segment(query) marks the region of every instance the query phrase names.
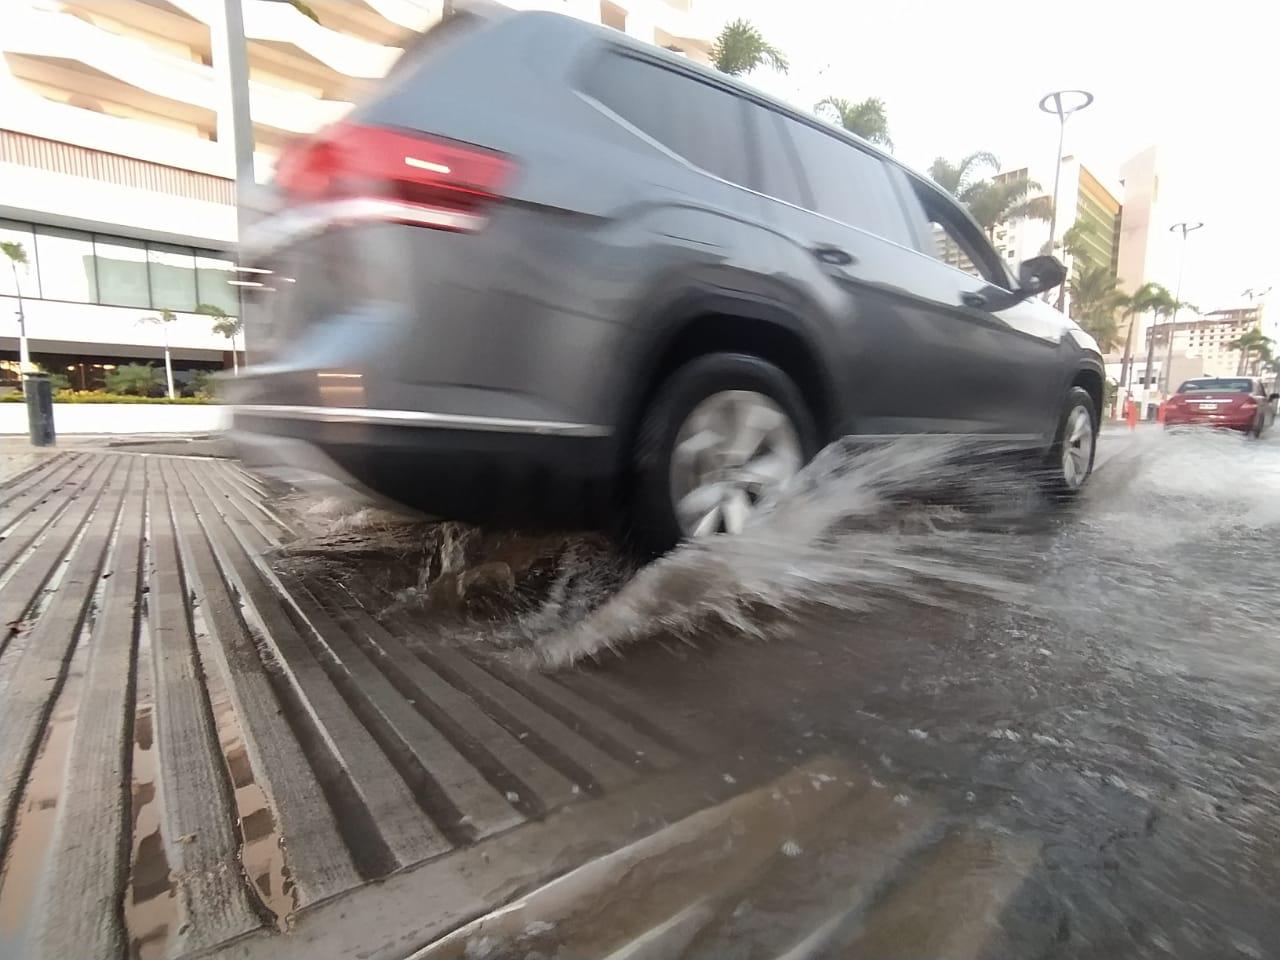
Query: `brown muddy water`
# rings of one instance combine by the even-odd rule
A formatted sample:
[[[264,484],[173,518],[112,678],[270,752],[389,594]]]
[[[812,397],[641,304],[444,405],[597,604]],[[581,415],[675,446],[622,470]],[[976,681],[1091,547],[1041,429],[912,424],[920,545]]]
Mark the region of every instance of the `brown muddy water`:
[[[1280,603],[1280,442],[1201,433],[1125,437],[1078,503],[1050,505],[1025,481],[993,465],[958,467],[947,443],[903,443],[867,452],[832,451],[809,473],[806,483],[735,539],[715,538],[685,546],[642,570],[594,537],[524,538],[409,521],[391,514],[318,506],[327,533],[297,545],[280,562],[328,574],[372,610],[407,614],[438,638],[502,658],[522,669],[593,670],[670,710],[732,734],[724,765],[749,752],[782,756],[834,751],[875,778],[904,784],[962,821],[1006,832],[1037,845],[1038,864],[1000,919],[999,957],[1280,957]],[[815,900],[852,877],[815,864],[807,879]],[[720,955],[752,957],[751,943],[739,940]],[[939,905],[965,884],[962,863]]]

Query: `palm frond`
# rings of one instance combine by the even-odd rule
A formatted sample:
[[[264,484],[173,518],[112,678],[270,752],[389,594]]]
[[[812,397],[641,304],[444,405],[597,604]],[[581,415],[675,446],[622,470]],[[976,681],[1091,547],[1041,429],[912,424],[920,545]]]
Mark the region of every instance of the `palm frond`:
[[[0,243],[0,249],[5,255],[9,259],[14,263],[20,265],[27,265],[28,261],[24,245],[16,241],[5,241]]]
[[[766,63],[780,72],[787,72],[789,65],[786,57],[779,48],[767,42],[759,30],[749,21],[742,17],[725,24],[713,45],[711,53],[712,64],[720,71],[730,75],[742,75]]]

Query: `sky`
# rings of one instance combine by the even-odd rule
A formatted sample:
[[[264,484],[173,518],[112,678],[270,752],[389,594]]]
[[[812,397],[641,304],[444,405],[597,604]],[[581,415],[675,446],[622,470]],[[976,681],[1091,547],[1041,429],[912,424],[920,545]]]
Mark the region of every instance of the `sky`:
[[[1188,240],[1182,295],[1204,310],[1243,304],[1242,290],[1272,286],[1270,313],[1280,312],[1280,180],[1273,171],[1280,142],[1280,47],[1276,40],[1280,18],[1265,5],[1226,0],[1207,5],[1131,0],[1074,0],[1070,3],[987,2],[964,5],[923,0],[864,3],[802,0],[699,0],[699,11],[716,23],[740,16],[750,20],[791,59],[787,76],[757,70],[748,81],[805,109],[827,95],[885,100],[896,157],[923,171],[937,155],[955,160],[975,150],[991,150],[1007,167],[1051,170],[1058,132],[1057,118],[1036,109],[1040,98],[1051,90],[1073,88],[1092,91],[1096,101],[1068,121],[1064,154],[1076,155],[1106,183],[1116,188],[1123,160],[1150,146],[1157,146],[1160,193],[1149,279],[1176,288],[1179,240],[1167,228],[1180,220],[1205,222]]]

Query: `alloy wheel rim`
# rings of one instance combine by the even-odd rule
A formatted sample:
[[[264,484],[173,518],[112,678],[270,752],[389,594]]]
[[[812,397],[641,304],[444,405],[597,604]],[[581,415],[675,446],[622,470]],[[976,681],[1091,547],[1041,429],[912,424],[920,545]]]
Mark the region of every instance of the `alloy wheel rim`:
[[[1068,418],[1062,444],[1062,468],[1064,481],[1071,489],[1078,489],[1086,479],[1093,454],[1094,438],[1092,418],[1084,407],[1075,407]]]
[[[685,536],[696,537],[717,533],[739,533],[763,500],[786,484],[801,468],[803,459],[799,437],[792,421],[772,399],[755,391],[733,390],[712,394],[694,407],[677,432],[670,462],[670,490],[679,527]]]

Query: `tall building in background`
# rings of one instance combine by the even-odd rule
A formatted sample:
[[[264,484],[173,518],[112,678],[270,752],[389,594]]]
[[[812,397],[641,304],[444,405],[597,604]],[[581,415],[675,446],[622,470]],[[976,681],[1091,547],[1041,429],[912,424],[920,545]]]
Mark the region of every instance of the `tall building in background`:
[[[100,386],[105,372],[124,362],[160,360],[166,331],[180,378],[192,371],[230,366],[229,341],[211,332],[211,320],[193,312],[204,303],[238,316],[238,286],[252,281],[236,268],[235,168],[222,0],[6,0],[0,19],[0,240],[21,242],[30,263],[18,273],[32,358],[49,370],[67,374],[76,388]],[[364,89],[388,73],[408,38],[439,21],[444,0],[243,0],[257,178],[265,181],[284,142],[343,117]],[[687,0],[516,0],[513,6],[554,10],[613,27],[705,62],[714,32]],[[16,283],[7,259],[0,262],[0,382],[17,380]],[[139,318],[173,310],[178,319],[165,330]]]
[[[1073,238],[1078,238],[1081,257],[1116,274],[1122,237],[1122,206],[1118,184],[1114,189],[1105,185],[1103,179],[1074,156],[1063,157],[1054,241],[1050,248],[1049,221],[1035,218],[1022,218],[998,225],[993,238],[996,247],[1012,268],[1022,261],[1052,250],[1071,271],[1076,265],[1063,249],[1064,239],[1074,227]],[[1052,170],[1046,175],[1024,167],[1001,172],[992,179],[1004,183],[1034,178],[1042,191],[1031,196],[1043,198],[1046,210],[1051,200]],[[1065,300],[1066,309],[1070,309],[1069,296]]]
[[[1263,311],[1260,304],[1245,307],[1221,309],[1206,313],[1191,320],[1179,321],[1173,329],[1173,350],[1175,357],[1199,358],[1202,362],[1204,375],[1223,377],[1255,372],[1253,362],[1243,363],[1240,350],[1230,346],[1234,341],[1248,331],[1262,328]],[[1158,351],[1163,356],[1168,347],[1169,324],[1161,324],[1146,333],[1143,343],[1149,345],[1154,332]]]

